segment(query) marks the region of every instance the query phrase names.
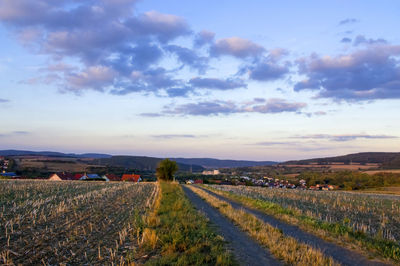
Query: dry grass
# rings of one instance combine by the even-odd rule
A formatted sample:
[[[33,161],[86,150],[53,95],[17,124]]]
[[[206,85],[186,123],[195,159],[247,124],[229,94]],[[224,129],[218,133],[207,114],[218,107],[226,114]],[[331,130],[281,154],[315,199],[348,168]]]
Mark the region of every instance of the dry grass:
[[[274,256],[283,260],[286,264],[295,265],[340,265],[331,258],[326,256],[320,251],[313,248],[308,245],[299,242],[291,237],[286,236],[279,230],[264,222],[253,215],[248,213],[243,210],[235,210],[230,204],[211,195],[203,190],[193,186],[189,186],[190,189],[204,199],[210,204],[218,209],[224,215],[236,223],[253,238],[261,244],[269,249]]]

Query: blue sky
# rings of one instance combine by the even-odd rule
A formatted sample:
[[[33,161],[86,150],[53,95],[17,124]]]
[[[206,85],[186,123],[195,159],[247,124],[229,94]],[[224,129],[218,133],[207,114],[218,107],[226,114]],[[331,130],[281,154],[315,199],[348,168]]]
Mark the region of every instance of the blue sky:
[[[400,143],[400,37],[398,33],[400,5],[398,1],[279,1],[205,1],[65,0],[0,0],[0,110],[3,115],[0,131],[0,149],[52,150],[70,152],[95,152],[170,157],[206,157],[263,160],[284,160],[336,155],[367,151],[399,151]]]

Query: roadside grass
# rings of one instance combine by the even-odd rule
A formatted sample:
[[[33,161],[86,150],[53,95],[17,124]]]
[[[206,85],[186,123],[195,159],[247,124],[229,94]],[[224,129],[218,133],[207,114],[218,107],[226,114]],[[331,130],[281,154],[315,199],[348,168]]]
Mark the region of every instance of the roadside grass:
[[[332,223],[321,221],[315,218],[307,216],[295,210],[283,207],[278,204],[270,202],[265,200],[255,199],[240,195],[231,192],[223,191],[207,186],[203,186],[203,188],[208,189],[218,194],[240,203],[248,207],[256,209],[273,216],[284,221],[298,226],[302,229],[306,231],[349,248],[358,248],[367,256],[372,258],[371,253],[372,252],[374,256],[390,259],[396,263],[400,263],[400,245],[394,241],[389,240],[378,237],[373,237],[363,232],[354,230],[349,226],[346,225],[346,220],[342,223]]]
[[[186,197],[180,185],[176,183],[160,182],[161,190],[160,196],[155,204],[154,211],[141,221],[141,231],[136,233],[141,235],[141,249],[138,251],[141,257],[149,257],[143,262],[148,265],[236,265],[232,255],[225,249],[225,242],[222,237],[218,235],[209,227],[207,219],[197,211],[193,207],[190,202]]]
[[[264,222],[253,215],[246,212],[247,211],[234,209],[228,202],[218,199],[207,192],[199,188],[192,186],[188,186],[191,190],[205,200],[211,205],[218,209],[221,213],[236,223],[253,238],[261,244],[269,249],[272,254],[277,258],[282,260],[289,265],[340,265],[331,258],[325,255],[320,251],[311,247],[311,246],[299,242],[293,238],[285,235],[278,229]]]

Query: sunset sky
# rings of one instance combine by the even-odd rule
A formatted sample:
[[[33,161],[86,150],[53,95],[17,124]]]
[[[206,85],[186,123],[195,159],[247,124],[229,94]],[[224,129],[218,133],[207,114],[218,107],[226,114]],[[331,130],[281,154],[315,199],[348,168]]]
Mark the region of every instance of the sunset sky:
[[[329,156],[368,151],[400,152],[400,2],[367,0],[353,1],[326,1],[204,0],[200,1],[122,0],[0,0],[0,108],[2,120],[0,131],[0,149],[46,150],[81,153],[92,152],[163,157],[210,157],[223,159],[284,160]]]

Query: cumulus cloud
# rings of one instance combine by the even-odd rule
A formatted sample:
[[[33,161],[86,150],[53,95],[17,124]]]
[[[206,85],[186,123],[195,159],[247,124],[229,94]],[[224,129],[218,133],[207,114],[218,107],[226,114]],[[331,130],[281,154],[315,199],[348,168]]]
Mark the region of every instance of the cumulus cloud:
[[[400,63],[399,59],[400,53],[400,46],[386,45],[379,45],[377,46],[368,46],[367,48],[343,55],[333,57],[327,56],[321,57],[315,54],[309,57],[298,60],[299,69],[299,73],[305,75],[307,78],[295,84],[294,91],[299,91],[307,89],[316,90],[320,93],[316,97],[331,98],[338,100],[355,101],[381,99],[400,98]]]
[[[262,100],[257,97],[257,100],[240,103],[235,103],[231,101],[207,101],[195,103],[190,103],[176,106],[172,109],[166,109],[165,114],[174,114],[185,115],[200,116],[227,115],[237,113],[260,113],[264,114],[271,113],[269,114],[288,112],[292,112],[296,113],[301,111],[308,104],[297,102],[289,102],[283,99],[276,99]]]
[[[397,136],[383,135],[379,135],[359,134],[354,134],[340,135],[320,134],[314,134],[312,135],[294,136],[291,138],[304,139],[324,139],[337,142],[342,142],[354,140],[359,139],[393,139],[398,138]]]
[[[194,46],[197,47],[201,47],[207,44],[211,44],[214,40],[215,36],[215,33],[210,31],[202,30],[202,31],[196,34],[194,41]]]
[[[116,85],[112,92],[126,93],[137,91],[146,92],[165,89],[169,86],[175,87],[178,83],[167,74],[160,70],[159,63],[165,55],[164,47],[168,47],[165,51],[174,53],[182,63],[203,71],[207,68],[207,60],[199,56],[193,51],[180,47],[169,46],[169,43],[179,37],[189,36],[192,32],[188,24],[183,17],[151,11],[139,14],[134,11],[136,0],[101,0],[97,1],[85,0],[81,1],[69,0],[56,1],[48,0],[19,0],[15,1],[5,0],[0,2],[0,19],[10,30],[15,32],[22,44],[35,46],[38,53],[49,55],[51,60],[55,61],[49,67],[40,70],[58,74],[58,78],[53,80],[64,90],[71,90],[76,91],[89,88],[102,91],[109,86]],[[70,59],[77,63],[72,67],[64,62]],[[132,73],[141,73],[141,79],[132,78]],[[35,80],[44,82],[45,78],[41,77]]]
[[[268,56],[261,56],[255,59],[252,63],[244,65],[241,68],[238,72],[239,75],[247,73],[250,79],[260,81],[271,81],[284,78],[290,71],[291,62],[287,61],[281,63],[283,57],[285,57],[289,52],[284,49],[279,48],[268,51]]]
[[[106,86],[112,85],[116,76],[116,72],[111,69],[107,67],[101,66],[92,66],[83,71],[76,73],[72,73],[67,76],[66,79],[71,88],[74,89],[89,88],[101,91]]]
[[[210,50],[211,55],[217,57],[223,55],[228,55],[240,58],[254,57],[262,55],[266,51],[263,47],[249,40],[237,37],[233,37],[227,38],[217,40],[211,47]]]
[[[208,58],[203,56],[199,56],[197,52],[193,50],[183,47],[175,45],[170,45],[165,47],[166,50],[176,55],[178,59],[183,65],[183,66],[187,65],[193,69],[197,69],[200,73],[204,73],[205,71],[208,67]]]
[[[224,79],[226,80],[215,78],[205,78],[195,77],[197,78],[192,78],[189,82],[190,85],[196,88],[212,89],[221,90],[227,90],[239,88],[246,88],[247,86],[242,80],[238,79]]]

